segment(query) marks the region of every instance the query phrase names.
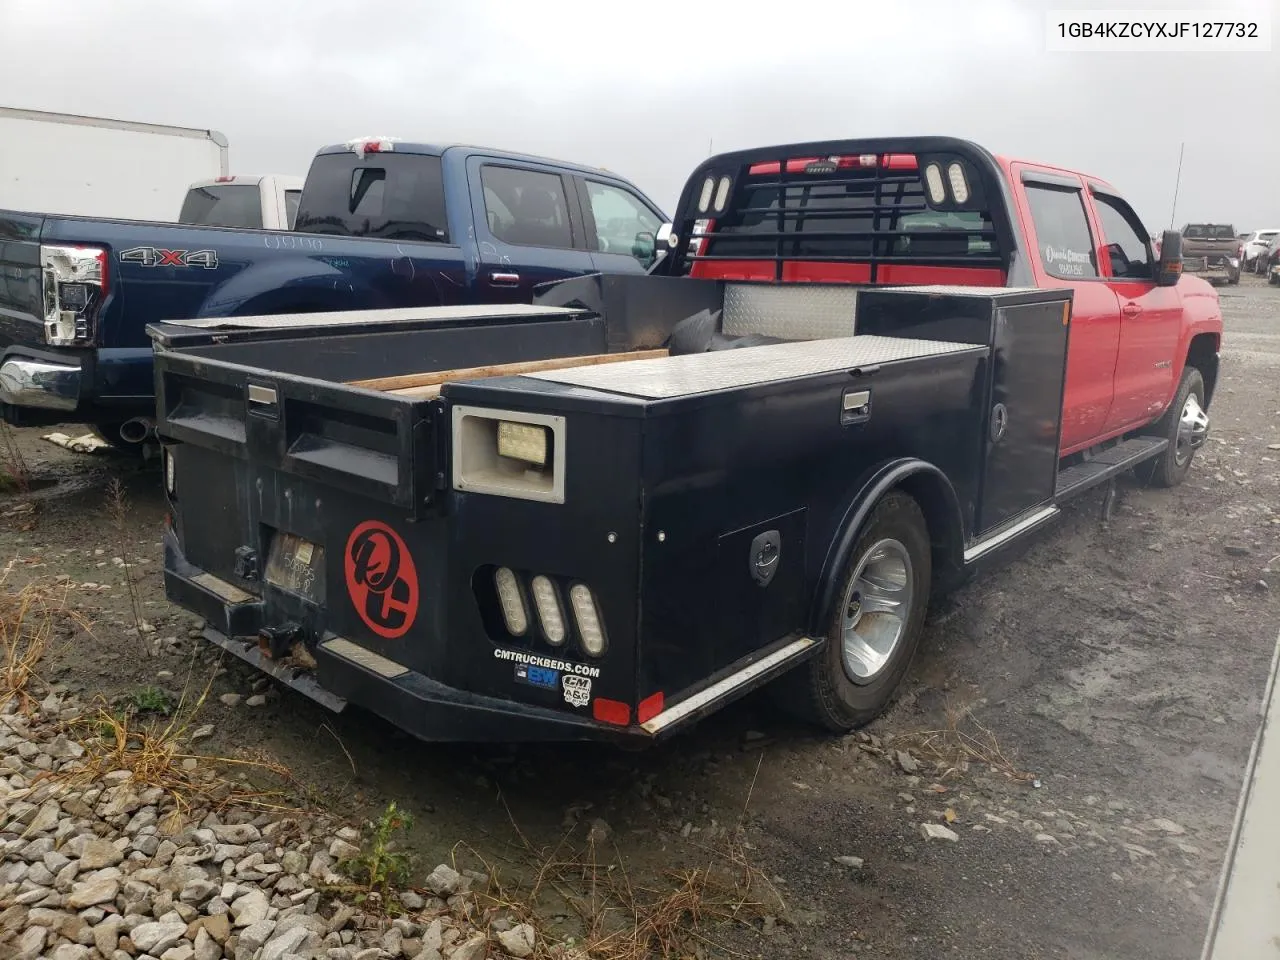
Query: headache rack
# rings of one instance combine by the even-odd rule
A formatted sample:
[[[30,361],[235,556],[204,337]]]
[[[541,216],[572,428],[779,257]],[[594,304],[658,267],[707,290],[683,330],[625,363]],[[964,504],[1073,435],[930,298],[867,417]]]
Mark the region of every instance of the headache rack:
[[[719,156],[706,161],[687,183],[676,219],[681,254],[669,272],[698,275],[697,264],[772,263],[774,282],[784,281],[786,262],[863,264],[867,267],[866,282],[882,281],[879,268],[885,265],[945,266],[1007,270],[1013,245],[1003,181],[993,157],[968,142],[937,138],[914,138],[889,141],[839,141],[767,148]],[[936,183],[926,184],[926,170],[935,164],[941,179],[941,200]],[[957,166],[964,183],[957,191],[948,171]]]

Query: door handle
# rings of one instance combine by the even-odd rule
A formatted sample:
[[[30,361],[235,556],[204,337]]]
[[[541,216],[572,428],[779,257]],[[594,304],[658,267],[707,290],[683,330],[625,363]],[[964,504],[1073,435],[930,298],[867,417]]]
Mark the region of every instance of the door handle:
[[[1121,309],[1122,316],[1129,318],[1136,317],[1142,313],[1143,309],[1140,305],[1132,303],[1126,303]]]
[[[520,281],[520,277],[518,273],[512,272],[491,271],[490,276],[491,282],[497,285],[517,285]]]

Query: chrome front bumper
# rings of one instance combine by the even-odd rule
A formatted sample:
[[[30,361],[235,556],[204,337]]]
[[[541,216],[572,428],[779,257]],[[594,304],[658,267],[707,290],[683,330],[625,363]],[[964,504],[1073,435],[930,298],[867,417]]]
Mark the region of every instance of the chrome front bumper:
[[[77,366],[25,359],[9,359],[0,364],[0,400],[14,406],[73,411],[79,404],[81,376],[81,368]]]

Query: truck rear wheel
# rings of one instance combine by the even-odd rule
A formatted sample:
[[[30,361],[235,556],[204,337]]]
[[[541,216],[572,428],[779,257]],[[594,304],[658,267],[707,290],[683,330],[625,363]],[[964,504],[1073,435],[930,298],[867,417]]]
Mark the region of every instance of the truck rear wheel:
[[[844,732],[871,722],[889,704],[918,650],[930,591],[931,575],[931,548],[926,519],[914,498],[895,490],[881,499],[870,514],[840,575],[839,601],[830,619],[825,650],[791,675],[791,689],[780,689],[789,707],[801,717],[835,732]]]
[[[1195,452],[1204,442],[1208,435],[1209,419],[1205,408],[1205,389],[1203,377],[1197,368],[1187,365],[1173,402],[1162,417],[1147,433],[1168,438],[1170,444],[1159,456],[1138,466],[1134,471],[1142,481],[1153,486],[1169,488],[1179,485],[1189,472]]]

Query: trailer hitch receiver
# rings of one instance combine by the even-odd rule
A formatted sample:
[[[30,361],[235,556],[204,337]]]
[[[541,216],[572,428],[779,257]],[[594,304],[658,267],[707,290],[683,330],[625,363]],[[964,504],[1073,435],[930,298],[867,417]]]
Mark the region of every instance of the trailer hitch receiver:
[[[297,622],[289,621],[283,624],[275,626],[265,626],[259,631],[258,645],[259,649],[264,656],[273,660],[280,660],[290,656],[294,645],[303,640],[303,632],[301,627]]]

